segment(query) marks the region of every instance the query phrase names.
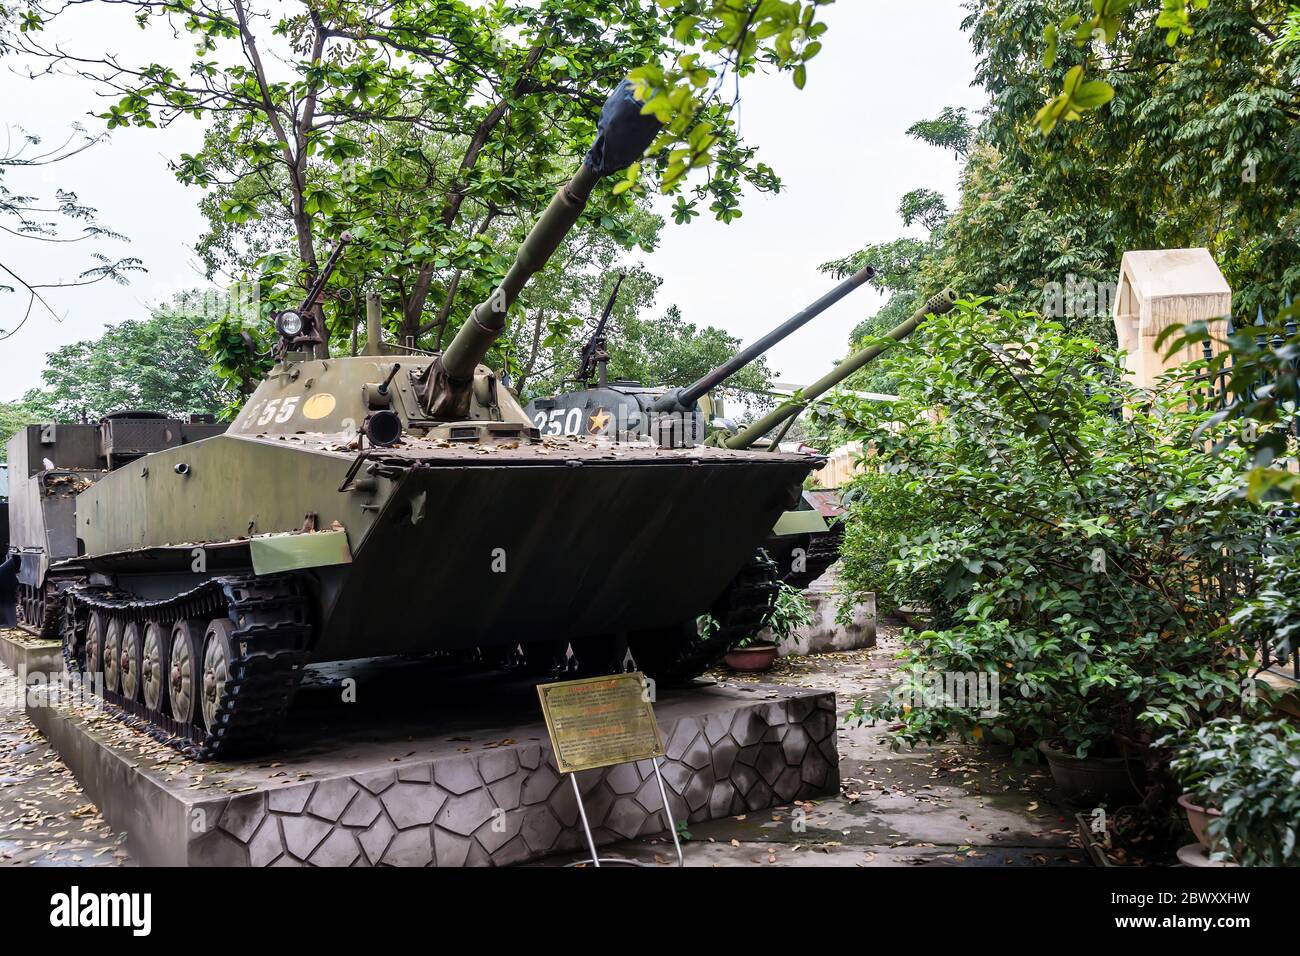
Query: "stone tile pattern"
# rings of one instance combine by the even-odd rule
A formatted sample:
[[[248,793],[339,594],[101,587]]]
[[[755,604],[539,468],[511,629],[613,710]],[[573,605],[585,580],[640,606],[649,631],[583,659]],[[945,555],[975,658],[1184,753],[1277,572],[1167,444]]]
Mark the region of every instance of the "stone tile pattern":
[[[528,742],[371,772],[241,795],[194,807],[188,855],[190,865],[261,866],[503,866],[585,846],[571,782],[558,774],[549,743]],[[681,718],[664,729],[667,757],[661,763],[674,819],[700,822],[838,792],[839,779],[833,693],[823,692]],[[579,773],[586,811],[598,844],[666,831],[661,799],[650,761]]]

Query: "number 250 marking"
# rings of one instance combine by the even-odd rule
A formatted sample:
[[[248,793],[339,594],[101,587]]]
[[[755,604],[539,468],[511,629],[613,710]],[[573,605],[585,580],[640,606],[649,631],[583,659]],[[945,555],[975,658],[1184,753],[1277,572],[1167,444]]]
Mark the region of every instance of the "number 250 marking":
[[[543,434],[552,435],[577,435],[582,421],[582,409],[574,407],[566,410],[562,408],[550,410],[549,418],[546,411],[540,411],[535,417],[535,424]]]

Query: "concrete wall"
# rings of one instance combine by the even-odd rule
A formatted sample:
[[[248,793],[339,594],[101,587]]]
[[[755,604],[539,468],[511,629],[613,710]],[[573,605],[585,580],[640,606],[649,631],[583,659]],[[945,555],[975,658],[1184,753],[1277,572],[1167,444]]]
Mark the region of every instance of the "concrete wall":
[[[846,599],[839,589],[838,565],[833,565],[827,572],[813,582],[803,594],[813,608],[813,622],[809,627],[798,630],[779,645],[780,656],[799,656],[872,647],[876,644],[876,602],[874,594],[868,594],[865,599],[854,606],[849,624],[840,624],[837,619],[841,606]]]

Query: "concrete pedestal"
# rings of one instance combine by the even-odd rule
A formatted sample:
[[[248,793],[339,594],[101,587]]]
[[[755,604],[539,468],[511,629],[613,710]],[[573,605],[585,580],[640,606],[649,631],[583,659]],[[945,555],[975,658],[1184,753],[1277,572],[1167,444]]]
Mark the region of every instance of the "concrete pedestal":
[[[128,830],[133,851],[149,865],[481,866],[510,864],[584,846],[571,784],[558,773],[539,712],[534,681],[491,672],[451,672],[425,663],[384,660],[335,665],[309,674],[275,754],[247,762],[195,764],[99,710],[70,703],[29,702],[27,711],[114,828]],[[697,822],[836,793],[839,781],[833,692],[757,685],[710,685],[662,694],[655,708],[668,749],[663,768],[675,819]],[[649,762],[582,773],[579,778],[589,820],[599,844],[663,831],[660,797]]]
[[[0,629],[0,661],[18,676],[20,683],[26,684],[30,675],[43,675],[47,681],[51,675],[61,674],[63,670],[62,646],[60,642],[37,638],[19,629]]]

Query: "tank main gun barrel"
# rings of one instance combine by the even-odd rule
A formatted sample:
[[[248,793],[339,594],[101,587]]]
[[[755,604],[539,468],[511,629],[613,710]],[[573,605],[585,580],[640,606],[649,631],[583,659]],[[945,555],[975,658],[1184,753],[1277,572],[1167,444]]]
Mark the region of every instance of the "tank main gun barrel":
[[[760,438],[787,420],[801,413],[804,408],[879,356],[888,347],[884,344],[876,344],[857,351],[841,362],[829,373],[805,388],[800,398],[780,405],[737,434],[721,439],[720,444],[728,448],[737,449],[749,448]],[[884,337],[896,342],[905,339],[931,314],[942,314],[951,310],[958,296],[952,289],[946,289],[930,299],[907,320],[888,332]]]
[[[452,421],[467,414],[474,371],[506,326],[507,312],[529,280],[543,268],[576,224],[596,184],[604,177],[622,170],[641,157],[657,135],[662,125],[652,116],[642,114],[629,82],[625,81],[607,98],[598,121],[599,135],[577,172],[558,192],[523,241],[511,267],[493,294],[473,309],[469,317],[442,355],[432,365],[417,389],[432,418]]]
[[[541,217],[523,241],[511,267],[493,294],[473,309],[469,318],[441,356],[441,364],[447,375],[453,378],[463,378],[471,375],[492,344],[505,328],[507,312],[529,279],[542,269],[578,220],[599,177],[584,163],[570,181],[558,191]]]
[[[659,412],[685,411],[689,409],[705,394],[734,375],[788,336],[871,279],[875,274],[874,268],[867,265],[783,323],[709,372],[691,385],[667,392],[656,401],[653,410]]]

